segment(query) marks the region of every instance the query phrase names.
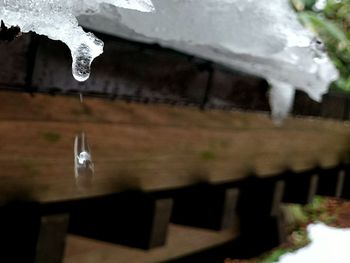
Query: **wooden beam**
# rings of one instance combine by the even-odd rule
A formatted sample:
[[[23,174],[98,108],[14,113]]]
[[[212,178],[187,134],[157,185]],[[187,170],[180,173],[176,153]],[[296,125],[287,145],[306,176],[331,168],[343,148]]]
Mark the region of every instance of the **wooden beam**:
[[[0,114],[0,178],[2,182],[0,186],[0,201],[22,198],[46,202],[102,195],[132,189],[147,191],[154,191],[188,186],[200,182],[219,184],[240,180],[253,172],[259,177],[269,177],[283,172],[288,169],[297,172],[311,169],[318,165],[322,167],[330,167],[338,165],[349,151],[349,131],[346,123],[327,120],[290,118],[280,127],[274,126],[268,115],[264,114],[211,110],[203,112],[191,107],[173,107],[162,105],[149,105],[135,104],[87,98],[82,106],[77,98],[60,96],[36,95],[32,98],[29,94],[0,92],[1,109]],[[73,160],[73,139],[82,130],[86,133],[89,140],[95,165],[95,177],[92,187],[84,192],[75,186]]]

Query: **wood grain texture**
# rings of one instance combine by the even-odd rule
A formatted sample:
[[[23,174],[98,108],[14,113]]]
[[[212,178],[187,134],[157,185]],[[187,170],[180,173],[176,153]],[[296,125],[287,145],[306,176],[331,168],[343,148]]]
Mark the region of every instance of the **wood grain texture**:
[[[217,246],[233,240],[238,236],[237,227],[218,232],[175,225],[170,225],[169,232],[169,236],[166,247],[153,249],[148,251],[138,249],[134,249],[110,244],[70,235],[67,240],[67,244],[64,263],[94,263],[98,262],[109,263],[135,263],[152,263],[163,262],[167,260],[174,259]]]
[[[105,194],[130,189],[140,189],[144,191],[154,191],[186,186],[199,182],[206,182],[217,184],[238,180],[250,174],[256,174],[261,177],[271,176],[289,169],[300,171],[310,169],[316,166],[329,167],[336,165],[346,156],[349,150],[349,134],[348,123],[317,119],[290,118],[280,127],[273,125],[268,115],[238,112],[228,112],[213,110],[202,112],[194,108],[183,108],[158,105],[143,105],[95,99],[86,99],[83,107],[77,98],[71,97],[39,95],[32,97],[26,94],[2,92],[0,96],[1,105],[0,114],[0,176],[2,183],[0,187],[0,199],[27,198],[43,201],[61,200]],[[92,148],[96,171],[93,187],[87,191],[79,191],[75,184],[73,170],[73,137],[82,130],[86,132]]]

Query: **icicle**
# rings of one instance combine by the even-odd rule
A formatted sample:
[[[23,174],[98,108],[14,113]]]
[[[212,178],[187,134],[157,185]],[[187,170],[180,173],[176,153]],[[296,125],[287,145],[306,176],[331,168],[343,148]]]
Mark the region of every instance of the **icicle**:
[[[25,33],[32,31],[38,34],[45,35],[54,40],[59,40],[63,42],[70,48],[72,56],[72,72],[75,79],[80,82],[85,81],[89,78],[91,64],[96,57],[103,53],[103,42],[97,38],[91,33],[86,33],[78,24],[76,17],[82,14],[94,14],[100,12],[102,4],[107,4],[123,8],[131,9],[143,12],[150,12],[154,10],[151,0],[0,0],[0,19],[8,26],[19,26],[22,32]]]
[[[291,110],[293,105],[295,93],[295,89],[292,85],[274,80],[269,80],[269,84],[271,85],[270,95],[269,100],[270,98],[270,105],[272,113],[272,117],[275,123],[279,125],[281,124],[283,120],[287,117]]]

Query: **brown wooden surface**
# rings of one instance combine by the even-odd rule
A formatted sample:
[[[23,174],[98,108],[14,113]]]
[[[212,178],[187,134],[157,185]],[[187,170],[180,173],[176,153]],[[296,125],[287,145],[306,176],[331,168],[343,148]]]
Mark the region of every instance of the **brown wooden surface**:
[[[349,128],[348,123],[317,119],[287,119],[282,127],[274,126],[268,116],[264,114],[217,111],[213,110],[202,112],[194,108],[132,104],[96,99],[86,99],[83,107],[79,102],[79,98],[41,95],[37,94],[33,98],[29,94],[1,92],[0,97],[1,104],[0,113],[0,200],[15,198],[27,198],[44,201],[62,200],[109,193],[134,188],[149,191],[160,190],[184,186],[199,182],[219,183],[238,180],[252,173],[262,176],[274,175],[290,168],[297,171],[309,169],[319,165],[328,167],[338,164],[349,150]],[[93,186],[90,190],[83,192],[78,190],[75,184],[73,169],[73,137],[82,130],[86,132],[90,142],[95,163],[96,174]]]
[[[122,246],[114,245],[72,235],[68,236],[64,263],[94,263],[98,262],[109,263],[135,263],[154,263],[161,262],[190,254],[214,247],[233,240],[237,237],[238,233],[236,227],[229,229],[220,232],[186,227],[172,224],[169,228],[169,236],[166,247],[157,248],[147,251],[139,249],[134,249]]]

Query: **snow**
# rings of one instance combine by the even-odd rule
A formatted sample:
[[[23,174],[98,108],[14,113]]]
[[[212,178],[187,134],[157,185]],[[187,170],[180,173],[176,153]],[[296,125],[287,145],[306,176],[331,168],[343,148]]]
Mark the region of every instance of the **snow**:
[[[350,229],[339,229],[327,226],[321,223],[317,224],[313,224],[308,226],[308,233],[309,237],[312,242],[307,246],[293,253],[286,254],[281,257],[278,262],[281,263],[309,263],[313,262],[322,263],[346,263],[350,262],[350,251],[349,247],[350,239]]]
[[[277,121],[285,117],[291,109],[294,96],[294,90],[298,88],[307,92],[312,99],[320,101],[323,94],[327,92],[330,83],[338,78],[338,72],[327,55],[321,42],[310,32],[301,25],[288,0],[253,0],[87,0],[0,0],[0,18],[8,25],[18,25],[23,32],[34,31],[56,40],[61,40],[70,47],[73,59],[72,68],[74,77],[79,81],[84,81],[89,77],[92,60],[103,52],[103,42],[90,33],[86,33],[78,24],[77,17],[80,23],[92,29],[132,40],[155,43],[222,64],[231,68],[267,79],[271,84],[270,100],[273,113]]]
[[[294,93],[290,89],[300,89],[306,92],[314,100],[319,101],[328,90],[329,84],[338,78],[338,72],[327,55],[323,45],[314,34],[303,27],[300,23],[288,0],[276,0],[272,2],[268,0],[165,0],[152,0],[156,11],[152,13],[137,13],[126,10],[105,10],[95,16],[80,16],[79,21],[88,27],[96,30],[121,37],[148,43],[155,43],[222,64],[230,68],[267,79],[273,86],[271,96],[273,115],[279,118],[285,116],[290,111]]]
[[[72,56],[72,73],[76,80],[80,81],[84,81],[88,79],[90,74],[90,69],[92,61],[103,52],[103,42],[97,38],[91,33],[86,33],[78,24],[76,17],[81,14],[92,14],[100,12],[104,5],[126,8],[146,12],[153,11],[153,6],[151,0],[55,0],[0,0],[0,18],[8,26],[19,26],[24,33],[32,31],[38,34],[45,35],[54,40],[59,40],[63,42],[70,48]]]

